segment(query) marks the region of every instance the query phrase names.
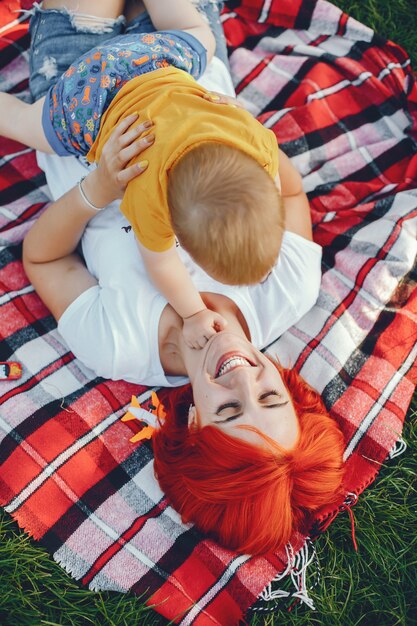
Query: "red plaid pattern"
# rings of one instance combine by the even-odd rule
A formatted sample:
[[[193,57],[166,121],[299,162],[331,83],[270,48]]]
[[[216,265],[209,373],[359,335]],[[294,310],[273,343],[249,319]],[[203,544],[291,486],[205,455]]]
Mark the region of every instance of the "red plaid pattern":
[[[324,0],[232,0],[223,13],[233,77],[239,99],[275,133],[281,146],[302,174],[311,203],[316,240],[324,246],[322,290],[317,304],[303,319],[268,348],[286,365],[293,365],[318,389],[346,435],[346,491],[358,495],[374,478],[397,440],[416,383],[417,329],[416,255],[417,205],[416,85],[405,51],[384,40]],[[0,146],[0,307],[0,360],[19,360],[25,369],[22,380],[1,383],[0,416],[0,502],[73,576],[92,588],[145,594],[160,613],[182,624],[235,624],[274,576],[286,566],[288,552],[257,558],[236,555],[201,537],[193,528],[182,525],[177,513],[169,507],[154,478],[150,443],[132,446],[130,429],[120,421],[133,393],[146,398],[150,392],[130,384],[99,379],[73,357],[57,333],[55,323],[28,283],[20,262],[20,241],[47,201],[44,177],[37,168],[33,151],[2,138]],[[2,37],[0,44],[1,90],[27,95],[27,62],[23,53],[29,44],[26,19],[11,11],[21,4],[13,0],[0,7]],[[322,530],[337,512],[323,509],[312,532]],[[303,545],[305,538],[296,535],[291,543],[295,552]]]

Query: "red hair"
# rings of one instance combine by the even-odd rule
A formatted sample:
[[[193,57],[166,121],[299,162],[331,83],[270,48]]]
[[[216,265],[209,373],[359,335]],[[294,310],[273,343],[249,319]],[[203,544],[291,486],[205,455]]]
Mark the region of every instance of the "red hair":
[[[224,546],[242,553],[260,554],[279,549],[285,545],[295,530],[308,533],[312,513],[324,505],[342,502],[342,457],[344,446],[342,433],[327,411],[319,395],[294,370],[284,369],[277,365],[290,394],[299,420],[300,435],[293,449],[285,450],[258,430],[267,445],[254,445],[226,434],[214,426],[207,426],[192,433],[188,428],[188,408],[193,399],[191,385],[170,392],[164,402],[167,412],[166,420],[153,436],[156,475],[161,487],[174,507],[181,515],[183,522],[193,522],[199,530]]]

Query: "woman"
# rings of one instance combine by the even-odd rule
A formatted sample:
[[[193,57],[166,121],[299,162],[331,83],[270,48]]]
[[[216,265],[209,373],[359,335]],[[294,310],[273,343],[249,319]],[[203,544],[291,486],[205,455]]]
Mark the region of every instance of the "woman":
[[[202,350],[189,349],[182,337],[182,321],[149,281],[127,223],[114,204],[99,214],[85,204],[76,186],[45,210],[24,241],[24,267],[37,292],[58,321],[58,328],[75,354],[101,376],[151,385],[178,386],[190,380],[191,386],[171,394],[165,402],[168,416],[154,436],[155,468],[160,484],[185,521],[192,521],[205,533],[232,549],[257,554],[281,547],[294,529],[307,530],[311,513],[323,505],[339,501],[342,476],[342,436],[317,395],[295,372],[281,369],[254,346],[262,347],[302,316],[315,302],[319,279],[320,251],[316,245],[294,232],[286,233],[278,265],[263,284],[248,288],[223,286],[209,278],[184,253],[184,259],[208,307],[227,318],[227,329],[214,335]],[[120,156],[129,152],[128,118],[110,138],[98,169],[87,175],[107,196],[108,201],[121,194],[124,186],[137,172],[131,168],[116,168]],[[86,265],[74,251],[81,238]],[[68,165],[64,162],[60,177],[68,182]],[[133,149],[144,149],[139,141]]]
[[[294,529],[307,530],[311,513],[324,504],[340,500],[342,436],[315,393],[293,372],[282,370],[259,351],[299,319],[316,301],[320,279],[320,249],[311,240],[311,226],[307,203],[289,212],[280,258],[273,271],[261,285],[245,288],[227,287],[209,278],[180,248],[179,252],[207,306],[227,320],[227,329],[214,335],[202,350],[191,350],[182,340],[182,321],[151,284],[139,256],[133,235],[116,204],[97,214],[84,200],[76,185],[46,210],[24,241],[24,265],[29,278],[58,322],[58,328],[77,357],[101,376],[151,385],[178,386],[190,380],[192,386],[171,394],[166,402],[168,417],[154,436],[155,470],[161,485],[185,521],[193,521],[203,531],[231,549],[256,554],[281,547]],[[121,196],[128,181],[141,171],[127,164],[133,155],[141,153],[147,146],[129,127],[137,118],[129,117],[116,129],[106,146],[98,169],[89,173],[83,186],[93,194],[97,189],[103,206]],[[42,160],[57,198],[86,172],[82,164],[49,156]],[[282,179],[291,181],[294,173],[284,157],[281,162]],[[75,252],[81,237],[86,266]]]

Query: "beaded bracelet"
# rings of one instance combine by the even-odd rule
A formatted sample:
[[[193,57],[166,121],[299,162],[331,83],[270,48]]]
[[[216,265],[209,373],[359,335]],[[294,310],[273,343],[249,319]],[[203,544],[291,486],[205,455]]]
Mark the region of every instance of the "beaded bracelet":
[[[101,207],[101,208],[96,206],[90,202],[85,193],[82,186],[82,182],[85,180],[86,176],[83,176],[78,183],[78,186],[80,194],[85,203],[92,209],[98,212],[103,210],[106,207]]]

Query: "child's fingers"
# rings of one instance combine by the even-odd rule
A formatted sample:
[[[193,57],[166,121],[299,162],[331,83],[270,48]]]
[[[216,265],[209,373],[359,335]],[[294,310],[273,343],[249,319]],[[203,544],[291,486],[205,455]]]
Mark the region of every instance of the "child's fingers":
[[[203,348],[212,335],[216,334],[216,331],[212,328],[205,330],[203,335],[200,335],[197,340],[197,344],[200,349]]]
[[[192,339],[185,339],[186,344],[192,349],[198,350],[204,347],[208,340],[208,337],[203,336],[199,336],[199,337]]]
[[[185,342],[189,348],[193,349],[197,349],[198,347],[195,341],[194,341],[190,339],[185,338]]]
[[[221,331],[225,329],[227,325],[227,320],[225,320],[225,318],[218,314],[216,314],[214,318],[214,328],[216,332],[217,332]]]
[[[155,139],[155,135],[152,133],[145,137],[132,143],[125,148],[120,151],[119,155],[119,159],[122,164],[129,162],[133,158],[145,150],[154,143]]]
[[[120,171],[117,176],[117,180],[122,187],[124,187],[133,179],[144,171],[145,171],[148,166],[148,160],[143,160]]]

